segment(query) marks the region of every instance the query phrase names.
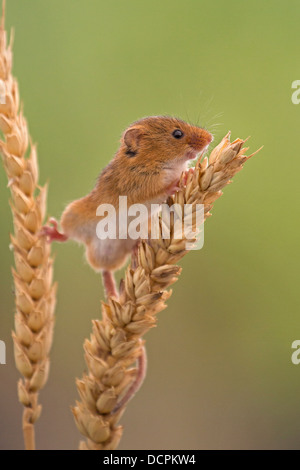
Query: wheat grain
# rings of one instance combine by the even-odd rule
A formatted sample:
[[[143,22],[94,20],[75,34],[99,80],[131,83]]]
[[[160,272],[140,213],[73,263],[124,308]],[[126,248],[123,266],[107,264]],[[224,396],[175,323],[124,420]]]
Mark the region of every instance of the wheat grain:
[[[142,354],[142,338],[146,332],[156,324],[156,314],[167,306],[165,302],[173,292],[165,290],[178,279],[181,268],[175,264],[186,254],[186,238],[175,239],[173,221],[171,217],[170,222],[170,238],[162,239],[162,221],[160,220],[160,237],[156,240],[142,241],[139,247],[136,267],[133,268],[133,262],[126,270],[125,277],[120,286],[119,298],[108,298],[107,302],[102,304],[102,320],[93,320],[93,331],[89,340],[85,341],[84,347],[88,373],[76,382],[81,399],[72,410],[78,429],[88,439],[80,442],[80,449],[111,450],[116,448],[122,435],[122,428],[118,423],[127,403],[122,404],[122,400],[138,372],[132,365]],[[243,164],[253,155],[245,156],[246,148],[242,148],[245,141],[238,139],[231,143],[229,132],[211,153],[208,159],[198,160],[194,171],[188,173],[187,180],[181,179],[181,190],[168,200],[169,205],[178,204],[183,208],[185,204],[192,204],[192,212],[195,213],[197,204],[204,204],[204,218],[211,216],[210,211],[216,199],[222,195],[222,188],[230,183],[232,177],[243,168]]]
[[[19,106],[19,98],[18,85],[11,73],[12,61],[12,40],[7,47],[6,32],[4,28],[4,10],[5,2],[3,2],[3,11],[0,29],[0,74],[2,94],[0,108],[0,127],[4,139],[0,143],[0,147],[12,197],[11,206],[14,225],[14,233],[11,237],[11,244],[14,254],[16,269],[13,269],[16,297],[15,332],[13,332],[14,350],[16,367],[23,376],[18,383],[18,393],[19,401],[24,405],[23,420],[23,428],[25,448],[29,450],[35,449],[35,441],[34,424],[41,414],[41,407],[38,403],[38,393],[47,381],[49,370],[49,351],[51,347],[53,331],[56,285],[52,283],[52,266],[53,262],[50,256],[50,247],[47,243],[45,237],[40,237],[39,233],[45,216],[47,188],[38,186],[38,167],[36,147],[29,143],[27,123]]]

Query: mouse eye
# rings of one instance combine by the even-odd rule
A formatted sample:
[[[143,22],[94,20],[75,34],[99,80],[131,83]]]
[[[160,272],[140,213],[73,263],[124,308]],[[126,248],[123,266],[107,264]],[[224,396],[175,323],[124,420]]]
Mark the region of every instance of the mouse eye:
[[[184,133],[179,129],[175,129],[177,130],[174,130],[172,134],[174,138],[179,139],[183,137],[184,135]]]

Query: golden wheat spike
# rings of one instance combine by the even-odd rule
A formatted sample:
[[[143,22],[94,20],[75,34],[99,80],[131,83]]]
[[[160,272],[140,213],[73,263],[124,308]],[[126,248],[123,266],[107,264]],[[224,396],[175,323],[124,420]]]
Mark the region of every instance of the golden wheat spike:
[[[19,105],[19,94],[17,82],[11,73],[12,63],[12,42],[7,47],[4,25],[4,10],[5,2],[3,2],[3,11],[0,28],[0,128],[4,140],[0,142],[0,147],[12,197],[11,206],[14,225],[14,233],[11,237],[11,244],[14,253],[15,263],[13,274],[16,296],[15,330],[13,334],[15,360],[17,368],[23,377],[18,384],[18,400],[24,405],[23,420],[23,428],[25,448],[29,450],[35,450],[35,441],[34,424],[41,414],[41,407],[38,403],[38,393],[47,381],[49,370],[49,353],[52,342],[56,293],[56,285],[52,285],[52,269],[53,261],[50,255],[50,246],[46,243],[45,238],[38,236],[45,216],[47,187],[41,188],[38,184],[38,165],[35,145],[29,144],[27,124]]]
[[[133,269],[131,265],[126,269],[125,280],[121,282],[119,299],[109,298],[107,302],[102,304],[102,321],[96,319],[93,323],[93,331],[89,340],[84,343],[85,357],[89,373],[76,383],[81,399],[73,409],[73,413],[79,431],[86,437],[86,441],[80,441],[80,450],[111,450],[116,448],[122,435],[122,427],[117,424],[126,406],[118,406],[134,379],[137,370],[130,367],[141,354],[142,338],[146,332],[156,324],[156,314],[166,307],[165,302],[172,293],[166,289],[176,281],[181,271],[180,267],[175,265],[187,252],[186,246],[187,238],[176,239],[174,235],[174,220],[170,218],[170,238],[162,239],[162,224],[160,220],[160,237],[156,240],[144,241],[139,245],[137,266]],[[184,204],[191,204],[193,214],[197,209],[197,204],[204,204],[204,220],[208,217],[213,204],[222,194],[222,188],[228,184],[233,176],[242,169],[243,165],[252,155],[245,156],[246,148],[242,148],[245,141],[238,139],[231,143],[229,132],[203,162],[199,159],[193,172],[188,173],[187,181],[181,180],[181,190],[168,200],[168,205],[179,204],[182,209],[180,214],[184,215]]]

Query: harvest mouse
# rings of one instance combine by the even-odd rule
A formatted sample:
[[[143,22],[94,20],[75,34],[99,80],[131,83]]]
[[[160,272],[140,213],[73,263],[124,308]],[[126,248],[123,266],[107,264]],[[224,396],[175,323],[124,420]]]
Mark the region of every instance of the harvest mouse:
[[[55,219],[50,219],[51,226],[43,226],[42,233],[51,241],[64,241],[72,239],[84,244],[86,248],[86,256],[88,262],[94,270],[102,272],[104,285],[107,296],[117,296],[113,271],[122,267],[125,263],[128,256],[133,250],[138,240],[128,239],[98,239],[96,228],[100,218],[96,213],[98,207],[104,204],[111,204],[118,214],[120,196],[127,196],[128,207],[134,204],[143,204],[149,207],[153,204],[161,204],[178,189],[178,185],[182,172],[186,171],[189,161],[195,159],[198,153],[206,149],[212,140],[212,135],[206,130],[200,127],[191,125],[176,118],[164,116],[153,116],[144,118],[135,122],[126,129],[121,138],[121,144],[113,159],[101,172],[94,188],[88,195],[74,201],[67,206],[61,217],[60,222],[62,233],[57,230],[57,223]],[[127,403],[139,388],[145,376],[146,364],[146,354],[142,347],[135,380],[125,395],[112,412],[115,412]]]
[[[100,217],[96,215],[97,208],[102,204],[111,204],[118,213],[119,205],[119,196],[127,196],[128,206],[138,203],[148,205],[162,203],[178,189],[178,183],[182,172],[187,169],[188,161],[196,158],[197,154],[205,149],[212,140],[212,135],[204,129],[172,117],[156,116],[144,118],[135,122],[126,129],[122,136],[120,147],[111,162],[103,169],[98,178],[94,189],[86,196],[70,203],[63,212],[60,222],[63,233],[58,232],[55,219],[49,219],[53,227],[45,226],[42,231],[50,241],[64,241],[68,239],[72,239],[85,244],[87,260],[93,269],[102,272],[107,295],[115,295],[114,283],[111,277],[111,272],[122,267],[125,263],[137,240],[123,239],[110,239],[100,240],[96,233],[96,227]]]

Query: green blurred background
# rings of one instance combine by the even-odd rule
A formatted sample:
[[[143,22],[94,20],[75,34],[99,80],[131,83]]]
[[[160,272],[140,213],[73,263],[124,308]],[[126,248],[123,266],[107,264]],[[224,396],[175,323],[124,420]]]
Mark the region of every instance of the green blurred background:
[[[41,183],[50,180],[48,212],[58,218],[66,203],[87,193],[93,186],[96,176],[116,151],[121,132],[133,121],[146,115],[171,114],[207,127],[213,131],[216,144],[230,128],[233,138],[251,136],[249,143],[252,152],[264,144],[264,149],[250,161],[215,205],[212,218],[206,223],[204,248],[188,255],[182,262],[183,272],[165,311],[159,314],[158,327],[146,335],[149,366],[146,382],[121,419],[125,429],[120,449],[272,449],[300,448],[300,367],[291,363],[291,342],[300,337],[299,296],[299,145],[300,107],[291,103],[291,82],[300,78],[299,4],[297,0],[258,1],[137,0],[87,1],[67,0],[7,0],[7,26],[15,28],[14,73],[18,80],[32,137],[38,144]],[[69,409],[77,397],[75,380],[85,369],[82,344],[91,331],[91,320],[100,315],[100,300],[103,296],[100,279],[84,261],[82,248],[72,243],[52,246],[56,254],[55,277],[59,284],[57,316],[49,382],[41,394],[43,413],[37,425],[37,446],[42,449],[76,449],[80,438]],[[7,345],[7,365],[0,365],[0,449],[19,449],[23,447],[21,428],[22,406],[17,402],[16,383],[19,376],[14,365],[11,336],[14,310],[13,285],[10,271],[12,255],[8,248],[12,226],[5,173],[0,171],[1,254],[0,283],[1,306],[0,337]]]

